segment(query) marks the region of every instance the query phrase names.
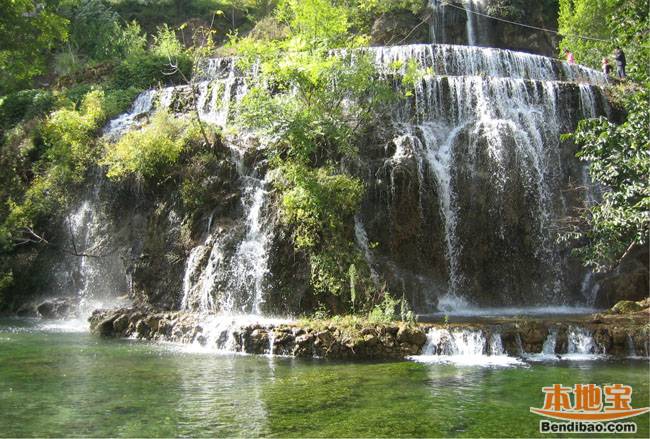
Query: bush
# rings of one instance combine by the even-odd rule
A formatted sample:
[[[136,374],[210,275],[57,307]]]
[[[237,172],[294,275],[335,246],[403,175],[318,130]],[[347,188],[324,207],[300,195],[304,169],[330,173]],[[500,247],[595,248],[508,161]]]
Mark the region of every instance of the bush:
[[[200,135],[197,128],[184,119],[174,118],[164,111],[158,111],[147,126],[138,131],[131,131],[126,134],[115,144],[107,145],[106,153],[101,163],[108,167],[107,176],[116,180],[120,180],[132,175],[138,180],[161,180],[178,160],[184,148],[188,142],[198,139]]]
[[[20,121],[43,115],[50,111],[54,105],[54,97],[51,92],[41,89],[36,89],[32,90],[25,90],[10,94],[0,98],[0,129],[6,129],[14,125]]]
[[[146,89],[161,85],[183,83],[182,75],[177,72],[174,74],[170,66],[170,60],[166,57],[147,53],[143,55],[129,57],[117,66],[113,83],[114,87],[119,88],[138,87],[136,88]],[[182,57],[177,60],[179,64],[179,68],[186,78],[190,77],[192,69],[192,63],[190,58]]]

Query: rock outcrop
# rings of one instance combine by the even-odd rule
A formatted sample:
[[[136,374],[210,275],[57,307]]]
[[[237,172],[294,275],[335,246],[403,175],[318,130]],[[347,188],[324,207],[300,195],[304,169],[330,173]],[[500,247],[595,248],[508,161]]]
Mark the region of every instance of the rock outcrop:
[[[624,316],[613,314],[596,315],[591,317],[558,321],[530,318],[489,319],[479,323],[407,324],[402,322],[391,323],[316,321],[277,322],[238,322],[236,318],[210,316],[181,312],[159,312],[143,309],[124,308],[117,310],[96,310],[90,319],[92,333],[107,337],[127,337],[148,340],[198,344],[209,348],[254,354],[273,354],[300,357],[315,357],[335,359],[398,359],[421,354],[428,342],[427,333],[434,329],[442,329],[451,333],[464,330],[479,331],[485,340],[490,340],[494,334],[502,340],[503,353],[512,356],[542,352],[545,341],[550,334],[555,334],[554,353],[560,356],[569,351],[570,338],[578,328],[593,337],[594,352],[622,356],[629,356],[631,348],[635,355],[650,356],[650,330],[648,309]]]

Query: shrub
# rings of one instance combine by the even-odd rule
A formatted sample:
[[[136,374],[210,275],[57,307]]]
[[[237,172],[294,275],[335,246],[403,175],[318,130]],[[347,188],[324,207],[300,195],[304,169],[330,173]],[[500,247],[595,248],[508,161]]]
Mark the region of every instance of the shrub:
[[[148,89],[159,85],[183,83],[182,75],[177,72],[173,72],[170,66],[170,60],[166,57],[148,53],[138,56],[131,56],[126,59],[116,67],[113,86],[117,88],[123,88],[134,87],[144,89]],[[180,71],[189,79],[192,69],[192,64],[190,59],[185,57],[181,57],[177,59]]]
[[[108,167],[107,176],[113,179],[120,180],[132,175],[138,180],[161,180],[165,175],[178,160],[186,144],[191,141],[198,139],[200,135],[197,128],[184,119],[174,118],[164,111],[160,111],[153,116],[150,123],[141,130],[128,132],[117,143],[108,145],[102,164]]]
[[[54,98],[51,92],[41,89],[36,89],[32,90],[25,90],[13,93],[0,98],[0,128],[5,129],[17,123],[22,120],[29,119],[36,116],[42,116],[51,110],[54,104]]]

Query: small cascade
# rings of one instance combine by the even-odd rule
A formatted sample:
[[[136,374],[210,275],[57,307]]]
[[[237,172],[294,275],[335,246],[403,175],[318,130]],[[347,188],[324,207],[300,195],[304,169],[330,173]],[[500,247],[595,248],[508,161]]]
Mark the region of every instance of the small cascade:
[[[236,337],[237,330],[242,326],[242,322],[232,318],[218,316],[214,316],[206,319],[203,323],[204,328],[202,336],[199,336],[198,340],[200,344],[208,348],[216,349],[221,351],[234,352],[238,350],[239,346]]]
[[[637,357],[637,354],[634,341],[630,335],[631,334],[626,334],[626,339],[627,353],[628,357],[633,357],[631,358]]]
[[[107,139],[114,141],[118,140],[123,134],[137,126],[138,121],[145,115],[151,112],[154,106],[154,100],[156,96],[156,90],[148,90],[141,93],[136,99],[128,112],[110,121],[106,126],[103,131]]]
[[[487,338],[483,331],[475,329],[456,328],[452,329],[438,328],[431,328],[427,333],[427,340],[421,355],[409,357],[414,361],[429,363],[452,363],[462,365],[508,365],[520,363],[517,359],[506,356],[500,334],[494,333]]]
[[[273,329],[270,329],[268,333],[269,344],[268,353],[269,357],[274,355],[275,345],[275,340],[276,338],[275,333]]]
[[[594,340],[591,331],[581,327],[574,326],[570,326],[567,332],[567,353],[569,358],[573,357],[578,358],[586,357],[605,353],[597,344]]]
[[[205,277],[201,274],[202,267],[206,254],[210,250],[209,239],[204,245],[200,245],[192,249],[186,262],[186,266],[183,281],[183,291],[181,305],[180,309],[188,311],[194,309],[203,313],[215,312],[214,300],[209,288],[204,288]],[[198,305],[191,304],[193,289],[197,289],[199,293],[198,301]],[[213,263],[215,258],[218,258],[218,253],[215,257],[211,251],[210,258]]]
[[[489,347],[489,351],[490,355],[496,356],[505,355],[505,351],[504,349],[501,335],[498,333],[492,333],[490,337]]]
[[[581,283],[581,290],[584,301],[587,306],[592,307],[596,304],[596,302],[600,288],[600,284],[594,280],[595,277],[593,272],[590,270],[585,273],[585,274],[583,279]]]
[[[66,251],[65,259],[72,264],[72,272],[65,270],[64,276],[73,280],[73,288],[76,289],[79,300],[79,315],[83,318],[99,307],[110,307],[125,299],[116,298],[128,292],[129,285],[127,277],[124,273],[124,268],[118,254],[112,249],[107,237],[106,224],[96,201],[97,190],[92,195],[81,203],[77,209],[68,215],[67,220],[69,241],[65,243]]]
[[[458,8],[452,8],[440,0],[430,0],[429,5],[432,15],[430,22],[430,38],[433,43],[458,43],[459,37],[449,37],[447,30],[451,30],[456,26],[461,26],[460,20],[464,20],[465,33],[462,37],[464,43],[470,46],[488,46],[492,43],[489,34],[489,24],[486,18],[481,14],[485,14],[485,0],[462,0]]]
[[[466,24],[467,42],[469,46],[488,46],[490,43],[489,39],[487,35],[487,30],[485,24],[485,18],[479,14],[484,13],[485,0],[464,0],[463,4],[466,9],[466,13],[467,19]]]
[[[269,318],[253,315],[244,315],[212,314],[210,315],[201,315],[196,325],[196,329],[188,334],[188,338],[181,340],[183,343],[187,343],[190,351],[207,352],[246,353],[246,344],[251,342],[245,335],[246,329],[255,326],[265,332],[268,338],[268,346],[265,350],[266,355],[275,355],[275,343],[276,335],[272,328],[276,326],[288,323],[288,320]]]
[[[517,333],[515,339],[515,341],[517,349],[518,356],[523,357],[527,354],[526,353],[524,349],[523,344],[521,337],[519,333]]]
[[[357,214],[354,219],[355,221],[355,239],[357,244],[361,250],[368,265],[370,272],[371,279],[375,285],[379,286],[380,281],[377,273],[373,266],[373,256],[370,247],[366,231],[362,221]]]
[[[542,351],[542,355],[555,355],[557,342],[557,336],[558,332],[557,328],[550,328],[546,339],[543,344]]]
[[[542,351],[539,353],[526,353],[522,351],[521,355],[525,360],[534,361],[557,361],[563,358],[557,353],[556,354],[557,346],[558,328],[554,327],[550,327],[547,336],[542,346]],[[518,333],[517,335],[519,342],[521,342],[521,340]]]

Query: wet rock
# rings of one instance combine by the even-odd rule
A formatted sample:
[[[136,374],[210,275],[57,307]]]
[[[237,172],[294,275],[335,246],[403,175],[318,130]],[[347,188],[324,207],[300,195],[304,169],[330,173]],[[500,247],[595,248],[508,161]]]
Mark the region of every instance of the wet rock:
[[[73,312],[75,305],[71,299],[63,298],[56,298],[47,300],[38,305],[37,310],[40,315],[44,318],[51,319],[63,319],[69,317]]]
[[[425,43],[429,42],[429,30],[428,26],[422,24],[422,18],[408,10],[395,10],[382,14],[374,23],[371,30],[371,45],[385,45],[406,44]]]
[[[405,326],[400,326],[398,331],[396,335],[397,339],[400,343],[406,343],[421,346],[425,344],[427,338],[425,332],[421,329],[413,327]]]
[[[623,300],[616,303],[611,309],[612,312],[620,314],[626,314],[639,311],[645,308],[641,304],[636,302],[627,300]]]
[[[150,327],[149,327],[144,319],[138,321],[135,327],[135,331],[138,337],[143,338],[148,338],[150,335]]]
[[[127,329],[128,329],[129,325],[129,320],[128,316],[124,315],[121,315],[113,321],[113,329],[116,334],[124,334]]]
[[[348,359],[400,359],[421,353],[426,341],[426,333],[431,327],[451,331],[468,329],[468,325],[454,324],[420,326],[403,324],[397,325],[378,325],[370,324],[345,328],[337,328],[331,325],[324,329],[311,327],[309,323],[290,323],[279,326],[254,324],[223,331],[215,336],[208,323],[192,313],[176,312],[159,313],[140,309],[96,310],[89,320],[93,334],[115,337],[126,336],[134,333],[141,339],[207,344],[212,343],[217,347],[254,354],[265,354],[270,352],[270,333],[274,334],[274,353],[299,357],[314,357]],[[557,332],[555,353],[562,354],[568,351],[568,332],[577,326],[590,334],[602,352],[616,356],[647,355],[650,348],[650,329],[647,325],[647,318],[638,312],[624,315],[614,314],[603,315],[603,323],[594,323],[593,318],[573,322],[567,321],[515,320],[493,324],[473,324],[470,329],[481,330],[487,341],[495,331],[500,335],[505,351],[515,357],[521,354],[520,345],[527,354],[541,352],[550,328]],[[450,341],[443,337],[438,349]]]

